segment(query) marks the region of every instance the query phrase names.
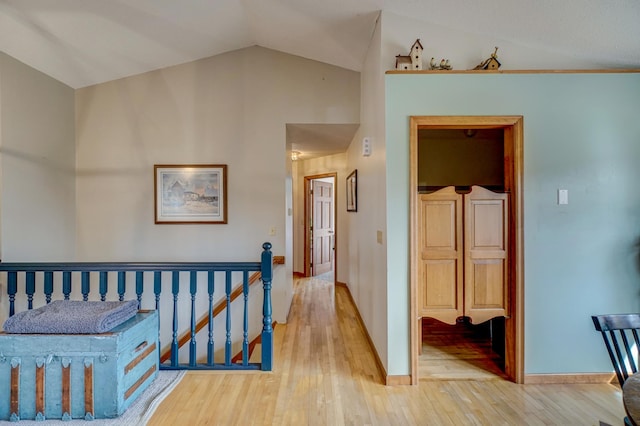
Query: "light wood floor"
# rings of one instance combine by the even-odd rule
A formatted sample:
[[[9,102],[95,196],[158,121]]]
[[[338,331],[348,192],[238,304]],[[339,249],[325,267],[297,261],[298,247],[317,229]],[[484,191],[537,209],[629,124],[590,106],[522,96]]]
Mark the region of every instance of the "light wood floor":
[[[419,386],[383,386],[373,356],[345,288],[339,287],[335,291],[332,283],[311,279],[297,280],[293,304],[288,325],[276,327],[274,373],[189,372],[178,386],[159,406],[148,425],[439,425],[599,425],[600,421],[613,425],[621,425],[624,414],[620,389],[612,385],[519,385],[497,378],[493,380],[459,380],[421,381]]]
[[[423,318],[422,353],[419,357],[419,377],[421,381],[432,380],[504,380],[505,377],[503,363],[499,356],[492,350],[490,339],[481,332],[475,327],[462,324],[450,325],[428,318]]]

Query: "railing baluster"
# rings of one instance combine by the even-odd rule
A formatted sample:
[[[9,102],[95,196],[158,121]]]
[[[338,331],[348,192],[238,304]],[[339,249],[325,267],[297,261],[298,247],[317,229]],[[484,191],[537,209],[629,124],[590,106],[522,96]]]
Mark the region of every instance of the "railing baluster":
[[[158,314],[158,318],[161,318],[160,305],[160,299],[162,283],[162,271],[154,271],[154,288],[155,304],[155,308]],[[161,338],[160,328],[161,330],[160,323],[158,325],[158,347],[162,348],[160,336]],[[160,352],[159,355],[160,357]]]
[[[35,272],[26,272],[26,276],[25,291],[27,295],[28,305],[29,310],[33,309],[33,299],[35,291]]]
[[[90,292],[90,272],[88,271],[82,271],[81,276],[81,292],[82,290],[83,301],[88,301],[88,297]]]
[[[72,272],[70,271],[64,271],[63,274],[63,290],[64,300],[69,300],[70,296],[70,294],[72,291]]]
[[[119,271],[118,274],[118,298],[119,302],[124,300],[124,295],[126,291],[126,272],[124,271]]]
[[[104,271],[101,271],[99,277],[99,288],[100,298],[101,302],[106,300],[106,295],[108,291],[108,272]]]
[[[142,271],[136,271],[136,292],[138,304],[138,309],[141,309],[142,299],[143,290],[144,276],[144,272]]]
[[[242,359],[242,365],[248,365],[249,346],[248,335],[249,322],[248,313],[248,304],[249,286],[248,271],[243,271],[243,285],[244,311],[243,334]]]
[[[225,353],[225,365],[230,367],[231,363],[232,354],[231,353],[232,349],[231,332],[231,276],[232,272],[227,270],[226,275],[225,287],[226,297],[226,330]]]
[[[190,284],[191,306],[190,338],[189,361],[190,366],[196,366],[196,308],[195,304],[197,289],[197,271],[191,271],[190,276]]]
[[[162,272],[160,271],[154,271],[154,286],[155,304],[155,308],[158,312],[159,315],[160,313],[160,299],[162,283]]]
[[[45,271],[44,276],[44,286],[45,300],[48,305],[51,301],[51,299],[53,291],[53,272],[51,271]]]
[[[17,272],[10,271],[12,272],[8,272],[8,285],[7,290],[9,298],[9,316],[13,316],[15,313],[15,296],[17,292]]]
[[[172,271],[172,283],[173,305],[172,337],[171,352],[171,365],[177,368],[179,359],[178,352],[179,348],[178,343],[178,304],[179,282],[179,271]]]
[[[207,357],[207,364],[211,366],[214,364],[214,338],[213,331],[214,327],[213,304],[213,299],[215,288],[215,271],[211,270],[208,273],[208,298],[209,302],[208,311],[208,334]]]
[[[261,357],[261,369],[264,371],[272,371],[273,349],[272,307],[271,300],[271,288],[273,263],[273,256],[270,250],[272,246],[269,242],[263,244],[263,252],[261,256],[261,272],[264,292],[263,303],[263,329],[261,337],[261,348],[262,352]]]

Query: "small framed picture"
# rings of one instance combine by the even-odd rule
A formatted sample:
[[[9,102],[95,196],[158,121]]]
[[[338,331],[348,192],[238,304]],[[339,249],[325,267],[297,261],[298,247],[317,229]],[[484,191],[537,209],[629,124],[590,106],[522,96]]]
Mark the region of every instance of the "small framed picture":
[[[348,212],[357,212],[357,169],[350,174],[348,176],[346,180],[346,203]]]
[[[155,224],[227,224],[227,165],[154,165],[154,187],[155,217]]]

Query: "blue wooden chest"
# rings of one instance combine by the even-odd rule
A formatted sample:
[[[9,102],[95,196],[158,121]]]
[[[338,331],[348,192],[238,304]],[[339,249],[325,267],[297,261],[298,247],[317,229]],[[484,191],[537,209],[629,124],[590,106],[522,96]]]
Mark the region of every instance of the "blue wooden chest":
[[[0,420],[14,421],[28,419],[34,420],[83,418],[87,420],[118,417],[141,394],[156,377],[159,367],[158,330],[158,316],[156,311],[140,311],[137,315],[107,333],[87,335],[33,334],[12,334],[0,333]]]

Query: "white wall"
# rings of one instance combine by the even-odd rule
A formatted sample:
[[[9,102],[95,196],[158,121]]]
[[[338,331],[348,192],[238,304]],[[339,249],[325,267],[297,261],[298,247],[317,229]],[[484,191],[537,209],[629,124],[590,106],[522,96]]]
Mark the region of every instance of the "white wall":
[[[0,219],[1,229],[0,252],[3,261],[65,261],[74,260],[75,246],[75,192],[74,95],[73,89],[33,69],[5,54],[0,52]]]
[[[286,222],[287,174],[285,140],[287,122],[308,123],[348,123],[357,121],[359,109],[359,73],[258,47],[254,47],[82,89],[77,91],[77,245],[79,260],[176,260],[257,260],[263,241],[272,241],[274,255],[286,254]],[[194,163],[228,164],[228,225],[155,225],[153,215],[153,164],[189,164]],[[291,258],[286,268],[276,268],[274,280],[274,320],[285,322],[292,294]],[[276,236],[270,236],[269,231],[275,225]]]

